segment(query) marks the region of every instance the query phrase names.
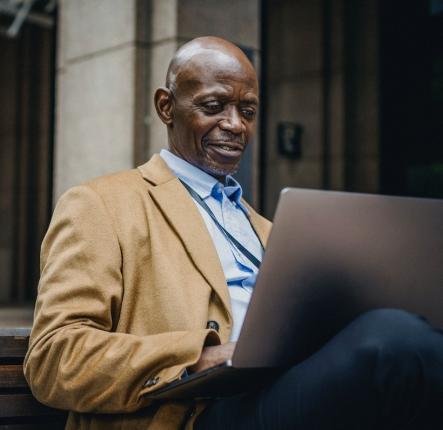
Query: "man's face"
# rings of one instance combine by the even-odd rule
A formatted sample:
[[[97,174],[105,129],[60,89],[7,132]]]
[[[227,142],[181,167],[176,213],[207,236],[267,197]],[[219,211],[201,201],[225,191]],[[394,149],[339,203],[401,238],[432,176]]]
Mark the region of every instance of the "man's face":
[[[241,157],[247,145],[254,138],[258,105],[258,91],[256,75],[251,65],[243,60],[220,53],[218,54],[204,54],[181,68],[176,78],[176,89],[173,95],[173,118],[169,138],[171,151],[187,161],[219,179],[223,179],[228,174],[235,173],[238,169]]]

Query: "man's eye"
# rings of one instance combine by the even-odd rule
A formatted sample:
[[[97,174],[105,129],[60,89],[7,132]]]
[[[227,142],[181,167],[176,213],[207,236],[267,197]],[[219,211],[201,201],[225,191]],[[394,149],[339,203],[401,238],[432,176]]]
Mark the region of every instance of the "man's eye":
[[[222,109],[222,104],[218,102],[209,102],[204,104],[204,107],[207,112],[214,113],[220,112]]]
[[[242,109],[242,111],[241,111],[243,116],[248,119],[252,119],[254,118],[256,113],[255,110],[251,109]]]

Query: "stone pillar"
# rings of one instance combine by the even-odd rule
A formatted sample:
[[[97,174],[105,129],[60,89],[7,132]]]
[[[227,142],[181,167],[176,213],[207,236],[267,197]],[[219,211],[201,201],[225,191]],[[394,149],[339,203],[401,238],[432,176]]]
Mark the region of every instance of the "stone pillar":
[[[165,79],[166,73],[170,60],[179,46],[178,29],[178,0],[149,0],[148,12],[146,18],[145,26],[149,28],[147,36],[147,50],[145,60],[141,62],[144,69],[144,79],[146,83],[146,88],[145,103],[143,111],[143,120],[145,128],[144,139],[140,139],[136,142],[137,150],[136,162],[141,163],[148,158],[162,149],[167,147],[167,136],[166,129],[164,125],[157,116],[153,101],[155,90],[159,87],[165,85]]]
[[[377,7],[376,2],[356,2],[341,0],[281,0],[277,2],[266,0],[265,4],[267,11],[267,48],[266,57],[267,79],[265,83],[268,95],[267,106],[265,214],[272,218],[278,199],[279,191],[286,186],[368,192],[377,192],[379,175],[378,134],[379,95],[377,70],[378,66]],[[277,148],[277,127],[280,122],[289,122],[301,125],[303,131],[301,139],[302,153],[300,158],[295,160],[279,155]]]
[[[137,88],[139,59],[143,54],[146,29],[139,23],[146,10],[146,1],[130,0],[60,0],[59,5],[59,23],[57,65],[55,166],[54,189],[55,199],[69,187],[91,178],[111,172],[132,167],[134,163],[134,137],[141,134],[137,129],[137,109],[146,90],[142,88]]]
[[[323,0],[306,0],[295,2],[288,0],[283,0],[274,5],[272,1],[267,0],[268,37],[266,58],[267,64],[267,115],[265,213],[272,218],[281,188],[288,186],[315,188],[322,188],[323,172],[322,160],[323,154],[323,93],[324,89],[323,62]],[[294,160],[282,156],[278,152],[277,127],[280,122],[289,122],[302,126],[301,142],[302,146],[302,154],[300,159]]]

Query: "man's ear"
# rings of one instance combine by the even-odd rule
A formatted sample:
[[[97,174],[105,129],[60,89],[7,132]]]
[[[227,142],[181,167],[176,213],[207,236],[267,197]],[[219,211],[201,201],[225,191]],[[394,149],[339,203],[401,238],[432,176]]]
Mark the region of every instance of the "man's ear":
[[[170,89],[163,87],[161,87],[156,90],[154,97],[154,102],[157,113],[164,124],[168,125],[172,124],[173,117],[172,113],[173,109],[173,100],[172,93]]]

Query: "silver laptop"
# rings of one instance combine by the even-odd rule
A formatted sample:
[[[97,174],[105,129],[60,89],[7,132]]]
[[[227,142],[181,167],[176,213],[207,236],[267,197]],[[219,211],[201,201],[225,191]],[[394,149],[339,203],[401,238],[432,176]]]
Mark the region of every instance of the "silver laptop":
[[[339,331],[361,313],[375,308],[399,308],[424,316],[436,327],[443,328],[443,200],[396,197],[288,188],[281,192],[273,227],[245,320],[231,361],[210,369],[187,376],[149,394],[150,398],[171,399],[220,397],[241,392],[265,383],[289,366],[299,363],[318,350]]]

